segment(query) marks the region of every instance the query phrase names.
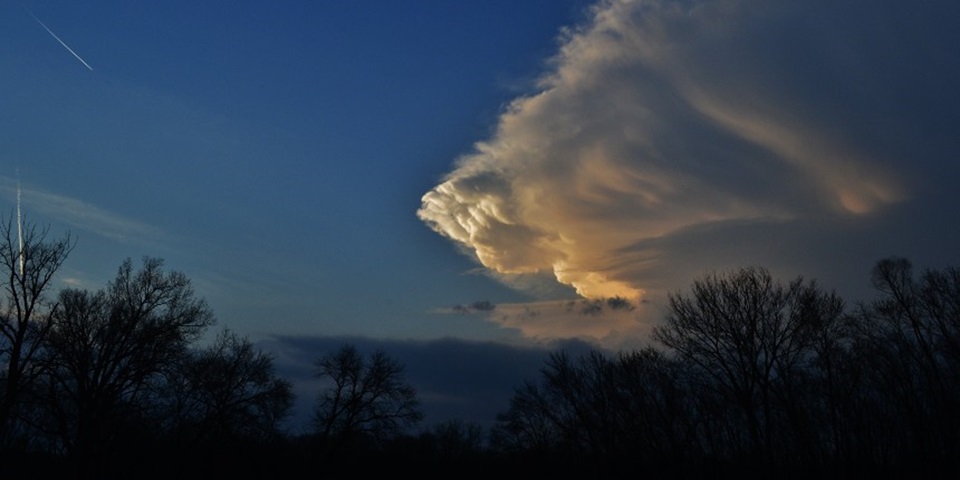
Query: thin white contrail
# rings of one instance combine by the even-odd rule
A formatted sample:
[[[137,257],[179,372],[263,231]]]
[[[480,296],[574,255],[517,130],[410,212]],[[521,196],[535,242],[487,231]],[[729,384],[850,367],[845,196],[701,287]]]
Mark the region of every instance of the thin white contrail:
[[[91,71],[94,69],[85,61],[72,49],[64,42],[52,31],[31,11],[24,6],[24,8],[35,20],[38,23],[79,61]]]
[[[21,192],[19,168],[17,168],[17,223],[19,247],[18,252],[20,276],[23,277],[25,268],[25,258],[23,250],[22,224],[21,205]]]

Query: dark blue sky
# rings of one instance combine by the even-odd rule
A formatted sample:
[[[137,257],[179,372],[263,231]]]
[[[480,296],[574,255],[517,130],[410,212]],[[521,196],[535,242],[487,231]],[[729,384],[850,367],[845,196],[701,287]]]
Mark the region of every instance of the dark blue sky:
[[[809,2],[744,0],[683,1],[651,0],[591,2],[576,0],[353,2],[182,1],[130,2],[0,1],[0,197],[14,213],[18,182],[28,220],[76,235],[78,242],[56,285],[100,289],[126,257],[156,256],[189,276],[224,326],[273,348],[285,372],[308,372],[309,344],[319,350],[346,338],[396,350],[437,412],[474,411],[484,419],[546,351],[570,339],[612,349],[636,347],[663,315],[663,299],[708,271],[760,263],[780,277],[807,276],[855,301],[869,294],[869,268],[880,258],[896,254],[928,267],[960,264],[956,152],[960,150],[960,45],[955,2],[866,1]],[[464,375],[430,369],[457,350],[474,352],[461,360]],[[630,299],[634,309],[613,309],[601,300],[614,295]],[[481,385],[503,385],[498,393],[465,385],[487,366]],[[495,361],[514,351],[516,370]]]
[[[357,334],[417,338],[456,333],[498,335],[472,323],[437,319],[431,310],[479,300],[522,300],[528,298],[482,276],[467,273],[475,265],[415,217],[421,198],[451,166],[455,158],[492,129],[502,105],[530,84],[555,46],[557,30],[581,16],[578,2],[284,2],[26,2],[28,8],[95,70],[89,72],[16,2],[2,2],[1,136],[6,200],[13,207],[13,185],[19,169],[25,211],[33,220],[75,232],[80,243],[65,268],[66,280],[94,288],[110,277],[124,257],[158,256],[190,275],[225,323],[253,333]]]

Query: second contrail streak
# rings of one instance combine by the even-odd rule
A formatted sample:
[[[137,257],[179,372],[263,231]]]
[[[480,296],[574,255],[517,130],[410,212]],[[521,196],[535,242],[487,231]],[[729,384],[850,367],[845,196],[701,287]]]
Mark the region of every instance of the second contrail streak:
[[[28,9],[24,7],[31,16],[52,36],[78,60],[91,71],[94,69],[85,61],[73,50],[64,42],[52,31],[35,15]]]

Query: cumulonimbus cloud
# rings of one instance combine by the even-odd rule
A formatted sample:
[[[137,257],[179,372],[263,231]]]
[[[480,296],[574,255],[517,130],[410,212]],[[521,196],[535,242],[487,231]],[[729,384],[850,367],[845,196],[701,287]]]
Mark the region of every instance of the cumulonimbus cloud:
[[[672,1],[662,0],[610,0],[596,4],[587,23],[564,32],[558,52],[534,94],[517,98],[504,110],[494,133],[457,161],[454,169],[423,197],[418,218],[472,254],[484,267],[503,275],[548,272],[586,298],[643,298],[651,289],[668,287],[663,275],[683,275],[711,265],[690,265],[683,252],[733,263],[750,262],[772,249],[797,247],[797,235],[815,238],[824,228],[879,216],[917,194],[910,181],[916,170],[891,141],[919,116],[910,89],[919,87],[943,49],[934,34],[922,32],[924,19],[937,17],[935,12],[909,16],[917,6],[902,2],[769,2],[761,0]],[[904,68],[901,48],[916,65]],[[906,46],[883,50],[893,43]]]

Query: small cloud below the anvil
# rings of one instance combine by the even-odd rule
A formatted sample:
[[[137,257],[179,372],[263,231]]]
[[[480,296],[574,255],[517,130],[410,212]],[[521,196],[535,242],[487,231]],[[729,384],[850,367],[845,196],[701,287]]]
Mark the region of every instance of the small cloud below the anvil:
[[[632,311],[637,307],[628,299],[617,296],[601,299],[590,299],[572,300],[567,303],[565,311],[572,312],[576,311],[583,315],[597,315],[602,314],[605,308],[614,311]]]
[[[454,305],[451,310],[456,313],[469,314],[479,312],[490,312],[496,309],[496,305],[491,302],[486,300],[474,302],[468,305],[460,304]]]
[[[597,315],[601,314],[605,311],[621,311],[625,312],[634,310],[636,307],[632,301],[623,297],[616,296],[612,297],[599,299],[587,299],[571,300],[565,304],[565,310],[570,313],[577,313],[581,315]],[[454,313],[464,314],[485,313],[493,312],[496,308],[496,304],[486,300],[482,300],[467,304],[458,304],[451,307],[450,311]],[[641,299],[641,304],[645,301]]]

